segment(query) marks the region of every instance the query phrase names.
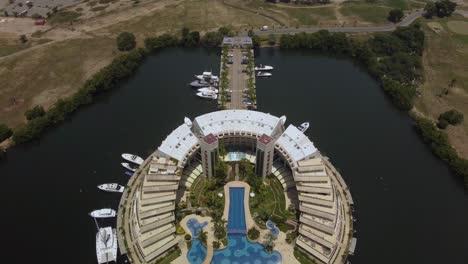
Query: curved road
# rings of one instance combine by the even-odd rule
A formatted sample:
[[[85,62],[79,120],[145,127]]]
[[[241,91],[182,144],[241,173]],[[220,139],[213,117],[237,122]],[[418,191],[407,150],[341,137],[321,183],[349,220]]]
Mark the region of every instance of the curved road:
[[[313,33],[322,30],[326,30],[330,32],[356,33],[382,32],[386,32],[395,30],[398,26],[407,26],[414,22],[418,18],[422,16],[424,10],[420,9],[408,14],[402,21],[396,24],[391,24],[380,26],[370,26],[354,27],[348,26],[336,27],[312,27],[290,28],[283,28],[263,30],[254,30],[254,33],[258,35],[275,34],[293,34],[305,32],[306,33]],[[455,13],[468,17],[468,11],[462,10],[456,10]]]

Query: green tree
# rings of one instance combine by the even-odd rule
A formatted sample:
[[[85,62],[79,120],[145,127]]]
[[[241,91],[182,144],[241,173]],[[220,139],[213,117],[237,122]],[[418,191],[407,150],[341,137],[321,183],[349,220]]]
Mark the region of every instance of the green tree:
[[[389,78],[384,78],[382,84],[384,90],[391,99],[396,106],[400,109],[406,111],[410,110],[413,106],[413,102],[416,95],[416,88],[412,85],[405,85],[393,80]]]
[[[214,249],[219,249],[221,245],[222,244],[218,241],[213,241],[212,244]]]
[[[437,8],[434,2],[429,2],[425,5],[424,10],[424,16],[427,18],[431,18],[435,15],[437,14]]]
[[[5,140],[11,136],[12,136],[13,132],[8,126],[4,124],[0,124],[0,142],[4,141]]]
[[[392,9],[391,11],[390,9],[388,16],[388,20],[394,23],[397,23],[401,21],[404,15],[403,11],[400,9]]]
[[[218,32],[207,32],[203,37],[201,42],[202,42],[203,45],[207,47],[215,47],[221,45],[223,38],[223,37],[222,33]]]
[[[207,241],[207,232],[202,231],[204,230],[199,230],[198,235],[198,237],[202,243],[202,244],[206,245]]]
[[[444,120],[446,120],[448,124],[455,125],[457,125],[463,122],[464,117],[463,113],[460,112],[454,109],[447,111],[439,115],[439,121]]]
[[[128,51],[133,50],[136,46],[136,42],[134,34],[130,32],[123,32],[119,34],[116,41],[117,41],[117,46],[120,51]]]
[[[254,227],[252,227],[252,228],[248,230],[248,235],[249,239],[254,240],[258,239],[259,235],[260,237],[260,232]]]
[[[268,44],[272,46],[276,44],[276,38],[274,34],[270,34],[268,40]]]
[[[45,111],[43,107],[39,105],[37,105],[30,109],[29,109],[25,112],[25,116],[27,120],[31,120],[36,118],[39,117],[44,116],[46,112]]]

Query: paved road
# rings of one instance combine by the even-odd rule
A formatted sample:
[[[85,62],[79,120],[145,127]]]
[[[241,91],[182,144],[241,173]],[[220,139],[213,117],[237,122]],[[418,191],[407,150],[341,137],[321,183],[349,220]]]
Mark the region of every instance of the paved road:
[[[231,98],[231,102],[227,104],[227,109],[244,109],[244,104],[242,103],[243,95],[243,90],[245,89],[246,85],[245,77],[245,73],[242,73],[242,69],[245,67],[241,64],[242,58],[242,53],[241,49],[236,48],[231,52],[233,55],[233,64],[230,65],[229,70],[229,78],[230,82],[229,85],[229,89],[232,90]]]
[[[322,30],[327,30],[330,32],[357,33],[382,32],[386,32],[395,30],[399,26],[408,26],[415,21],[415,20],[423,15],[423,10],[418,10],[408,14],[400,23],[395,24],[391,24],[380,26],[356,27],[349,26],[321,27],[313,27],[291,28],[284,28],[264,30],[254,30],[254,33],[258,35],[275,34],[293,34],[305,32],[306,33],[311,33],[316,32]],[[468,11],[464,10],[456,10],[455,13],[468,17]]]

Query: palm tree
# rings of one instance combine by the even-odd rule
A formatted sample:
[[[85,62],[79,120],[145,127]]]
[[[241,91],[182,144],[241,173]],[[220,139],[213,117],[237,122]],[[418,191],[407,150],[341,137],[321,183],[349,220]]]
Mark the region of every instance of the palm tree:
[[[206,245],[207,241],[207,232],[205,232],[201,229],[198,234],[198,237],[202,243],[202,244]]]

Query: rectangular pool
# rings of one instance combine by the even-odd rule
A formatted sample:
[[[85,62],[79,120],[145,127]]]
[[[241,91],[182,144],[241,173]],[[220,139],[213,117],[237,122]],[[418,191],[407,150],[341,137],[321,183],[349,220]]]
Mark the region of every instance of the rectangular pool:
[[[228,234],[246,234],[246,223],[244,207],[244,193],[245,191],[243,187],[230,187],[229,190],[230,203],[229,207],[228,224],[227,228]]]

